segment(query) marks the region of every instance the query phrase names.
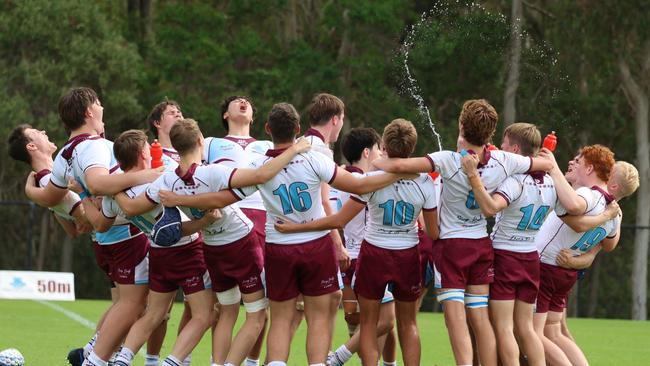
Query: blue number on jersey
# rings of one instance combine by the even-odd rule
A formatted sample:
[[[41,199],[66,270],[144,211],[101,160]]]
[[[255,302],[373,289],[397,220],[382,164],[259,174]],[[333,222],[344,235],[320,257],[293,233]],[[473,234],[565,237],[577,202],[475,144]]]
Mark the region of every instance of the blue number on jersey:
[[[390,199],[385,202],[379,205],[379,207],[384,209],[383,224],[387,226],[392,226],[394,222],[394,224],[398,226],[402,226],[407,225],[413,222],[415,209],[413,205],[407,202],[403,201],[398,201],[397,203],[392,199]]]
[[[277,189],[273,191],[273,194],[279,196],[284,214],[291,214],[295,210],[299,212],[304,212],[310,209],[312,205],[312,199],[308,191],[307,193],[308,185],[303,182],[294,182],[287,188],[285,184],[281,184]]]
[[[480,207],[477,202],[473,191],[470,191],[467,197],[466,202],[466,207],[469,209],[479,209]]]
[[[518,230],[538,230],[544,222],[550,207],[545,205],[540,207],[533,216],[534,204],[530,204],[530,205],[520,208],[520,210],[523,214],[523,216],[517,227]]]
[[[604,239],[606,235],[606,230],[600,227],[598,227],[585,232],[582,237],[570,248],[584,253],[590,250],[594,246]]]

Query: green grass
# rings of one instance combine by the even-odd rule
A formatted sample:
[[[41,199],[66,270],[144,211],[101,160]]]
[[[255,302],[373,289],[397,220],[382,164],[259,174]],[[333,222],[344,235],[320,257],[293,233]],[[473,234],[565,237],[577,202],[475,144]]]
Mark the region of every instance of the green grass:
[[[11,347],[19,349],[25,357],[27,365],[66,365],[65,356],[69,349],[84,345],[93,332],[85,326],[71,319],[65,315],[40,303],[29,301],[0,300],[0,350]],[[650,323],[618,320],[569,319],[570,329],[592,365],[622,365],[643,364],[650,360]],[[429,313],[421,313],[418,318],[422,342],[422,365],[453,365],[453,360],[441,314]],[[108,301],[79,300],[74,302],[57,302],[56,304],[89,320],[95,322],[109,305]],[[289,365],[305,365],[306,361],[304,348],[305,326],[303,321],[293,343]],[[193,353],[193,365],[208,365],[210,336],[205,336]],[[347,330],[342,316],[338,316],[334,343],[335,348],[347,339]],[[175,304],[169,326],[169,336],[175,333],[182,308],[181,304]],[[163,356],[169,352],[174,337],[167,337],[163,350]],[[139,356],[134,365],[142,365],[143,359]],[[359,365],[359,361],[355,358],[348,364]]]

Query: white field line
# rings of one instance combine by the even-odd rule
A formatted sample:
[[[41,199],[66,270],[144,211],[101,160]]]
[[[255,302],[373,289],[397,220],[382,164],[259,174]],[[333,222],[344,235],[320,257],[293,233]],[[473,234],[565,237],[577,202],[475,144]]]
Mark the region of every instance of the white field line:
[[[34,301],[52,309],[63,314],[73,320],[90,329],[94,331],[96,328],[96,323],[93,322],[74,312],[64,308],[57,304],[48,301],[40,300],[34,300]],[[141,348],[138,353],[138,354],[144,358],[146,355],[145,351]]]

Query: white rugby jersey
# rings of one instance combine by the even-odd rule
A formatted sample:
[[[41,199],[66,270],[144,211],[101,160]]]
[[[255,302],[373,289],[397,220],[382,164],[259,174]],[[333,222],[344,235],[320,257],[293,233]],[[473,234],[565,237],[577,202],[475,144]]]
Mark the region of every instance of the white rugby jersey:
[[[98,135],[80,134],[70,139],[59,152],[55,158],[50,182],[58,187],[67,189],[68,178],[76,180],[87,191],[87,184],[85,178],[85,174],[88,169],[95,167],[99,167],[107,169],[111,175],[122,173],[113,154],[113,142],[105,139]],[[115,221],[114,226],[106,232],[102,233],[96,232],[95,236],[99,245],[108,245],[122,242],[143,233],[138,230],[132,230],[126,220],[122,217],[118,217]]]
[[[79,197],[75,192],[69,191],[60,203],[49,209],[57,215],[67,220],[72,221],[75,219],[71,214],[74,209],[82,202]],[[35,183],[36,187],[45,187],[50,181],[51,171],[47,169],[43,169],[36,173],[35,179]]]
[[[620,217],[617,217],[606,222],[600,226],[583,233],[575,232],[558,217],[566,214],[562,208],[558,208],[555,212],[551,213],[540,229],[535,241],[540,257],[541,262],[552,265],[557,265],[556,258],[559,252],[563,249],[570,249],[574,255],[579,255],[587,252],[605,238],[611,238],[616,236]],[[575,191],[580,196],[587,202],[587,208],[584,214],[589,216],[601,214],[613,197],[598,187],[581,187]]]
[[[158,205],[152,210],[140,215],[128,217],[112,197],[104,197],[102,200],[102,214],[109,219],[114,218],[118,216],[122,216],[137,227],[144,233],[150,237],[152,233],[153,227],[160,217],[163,210],[163,205]],[[177,247],[191,243],[199,238],[198,232],[187,236],[181,237],[179,241],[171,246],[162,247],[156,244],[153,240],[149,243],[152,247],[163,248],[168,248]],[[138,186],[132,187],[124,191],[129,198],[134,198],[146,191],[150,183],[146,183]],[[183,222],[191,221],[181,210],[180,214]]]
[[[359,253],[361,244],[364,238],[364,234],[367,221],[367,206],[346,224],[343,230],[344,236],[344,244],[351,259],[356,259]],[[333,190],[337,203],[335,209],[337,213],[341,208],[351,197],[350,193],[339,190]],[[361,169],[354,166],[346,166],[346,170],[350,172],[354,177],[360,178],[365,175]]]
[[[163,153],[162,158],[163,164],[166,168],[169,164],[176,163],[176,166],[180,161],[180,156],[176,150],[172,148],[167,148],[163,147],[162,150]]]
[[[431,177],[423,172],[419,177],[411,180],[400,180],[388,186],[373,192],[359,196],[353,194],[351,198],[368,205],[368,223],[364,237],[367,242],[381,248],[392,250],[408,249],[419,244],[417,219],[421,210],[435,210],[437,206],[435,189]],[[368,176],[386,173],[379,171],[366,173]]]
[[[331,183],[336,177],[337,165],[330,159],[317,151],[310,151],[295,156],[277,175],[264,184],[232,190],[241,197],[248,196],[259,190],[267,210],[266,227],[266,242],[276,244],[301,244],[328,235],[330,230],[311,232],[285,234],[277,232],[274,227],[274,223],[279,220],[297,223],[302,223],[321,218],[325,216],[322,204],[320,186],[321,182]],[[282,153],[285,149],[271,149],[266,152],[266,156],[262,157],[251,163],[250,167],[256,169]]]
[[[205,139],[204,159],[208,164],[221,163],[234,168],[243,168],[248,167],[251,161],[264,155],[267,150],[273,147],[272,142],[265,140],[258,141],[251,137],[233,136],[229,135],[223,138],[218,138],[210,137]],[[252,195],[237,203],[237,206],[243,208],[250,208],[260,210],[266,210],[261,197],[258,193]]]
[[[149,186],[145,191],[146,197],[156,204],[160,204],[159,190],[168,190],[180,195],[191,195],[218,191],[228,189],[230,180],[235,169],[218,164],[200,166],[194,163],[184,175],[180,176],[180,167],[172,172],[166,172]],[[232,205],[221,208],[222,218],[202,229],[204,243],[208,245],[224,245],[229,244],[244,237],[251,231],[253,224],[241,211],[238,207]],[[178,208],[190,218],[199,219],[205,214],[202,210],[182,206]]]
[[[495,225],[491,234],[494,249],[525,253],[536,251],[535,238],[549,213],[559,206],[557,195],[552,178],[548,174],[535,172],[528,174],[516,174],[507,178],[494,193],[501,196],[508,202],[508,206],[497,214]]]
[[[313,128],[309,128],[303,136],[310,142],[312,150],[322,153],[328,157],[332,160],[334,159],[334,154],[332,150],[328,144],[324,142],[325,138],[319,131]]]
[[[443,183],[439,209],[440,233],[440,239],[457,238],[465,238],[474,239],[487,237],[486,221],[476,201],[467,176],[462,169],[460,153],[449,151],[441,151],[426,155],[435,171],[439,172]],[[531,158],[502,151],[491,151],[484,149],[486,164],[479,164],[478,171],[482,181],[488,193],[493,193],[508,176],[529,171],[532,164]]]

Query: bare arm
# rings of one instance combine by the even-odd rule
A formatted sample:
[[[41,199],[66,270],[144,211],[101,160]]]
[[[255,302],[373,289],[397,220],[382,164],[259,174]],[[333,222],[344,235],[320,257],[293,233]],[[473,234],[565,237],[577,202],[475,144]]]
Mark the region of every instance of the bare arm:
[[[468,154],[461,158],[462,168],[468,177],[476,200],[482,213],[486,217],[490,217],[495,215],[508,206],[508,201],[501,196],[497,194],[490,196],[483,184],[478,173],[477,167],[479,162],[479,157],[475,154]]]
[[[205,212],[205,215],[200,219],[191,220],[182,222],[181,226],[181,230],[182,236],[186,236],[191,235],[201,230],[205,227],[220,219],[222,216],[220,209],[213,209]]]
[[[587,203],[584,198],[580,197],[567,181],[556,162],[552,153],[546,149],[542,149],[539,156],[551,162],[553,168],[549,170],[549,175],[552,177],[559,200],[562,205],[568,214],[573,215],[583,215],[587,209]]]
[[[228,190],[224,190],[216,192],[205,193],[194,195],[179,195],[170,191],[160,190],[159,196],[163,205],[170,207],[183,206],[206,210],[225,207],[240,200],[235,194]]]
[[[60,225],[66,233],[69,236],[73,238],[78,237],[79,233],[76,228],[76,225],[71,221],[64,218],[57,214],[53,213],[55,218]]]
[[[606,252],[610,252],[614,250],[619,242],[621,230],[622,216],[621,218],[617,224],[617,232],[615,236],[611,238],[606,238],[602,240],[600,244],[602,245],[604,251]]]
[[[301,138],[293,145],[287,149],[280,155],[272,159],[267,163],[256,169],[237,169],[234,173],[230,181],[230,186],[233,188],[245,187],[265,183],[279,173],[281,169],[285,167],[292,160],[295,155],[309,150],[311,146],[307,139]]]
[[[114,198],[126,216],[135,216],[140,215],[149,211],[155,208],[157,204],[153,202],[146,197],[146,193],[143,193],[134,198],[128,197],[125,193],[121,191],[115,195]]]
[[[337,254],[337,258],[339,261],[339,265],[342,270],[345,270],[349,267],[350,261],[349,255],[344,245],[340,234],[337,229],[333,229],[330,233],[331,238],[333,242]],[[321,199],[324,210],[326,216],[330,216],[334,214],[334,213],[331,207],[329,198],[330,190],[329,185],[325,183],[321,183]]]
[[[60,188],[53,184],[49,184],[44,187],[36,187],[35,180],[36,172],[30,172],[25,185],[25,194],[29,199],[40,206],[47,207],[53,207],[59,203],[65,196],[68,191],[66,188]]]
[[[275,222],[275,229],[282,233],[292,233],[333,229],[341,229],[361,211],[366,206],[362,203],[351,199],[346,202],[338,213],[316,220],[300,224],[284,222]]]
[[[92,198],[88,197],[82,198],[82,203],[88,220],[92,225],[96,231],[100,232],[104,232],[111,228],[116,218],[110,218],[106,217],[96,205]],[[101,208],[101,199],[98,204]]]
[[[431,161],[426,157],[418,157],[416,158],[406,158],[378,159],[374,160],[372,164],[378,169],[388,172],[401,174],[406,173],[427,173],[432,171],[434,167],[432,165]]]
[[[596,255],[599,253],[602,248],[600,243],[586,253],[578,256],[573,256],[572,252],[568,249],[564,249],[560,252],[556,258],[556,262],[562,267],[570,269],[584,269],[590,267],[595,259]]]
[[[399,180],[400,179],[407,179],[413,176],[409,174],[398,175],[389,173],[383,174],[378,174],[361,178],[357,178],[355,177],[344,169],[337,167],[337,173],[335,178],[331,183],[331,185],[338,189],[355,194],[363,194],[375,191]]]
[[[154,181],[162,174],[164,167],[153,169],[149,169],[133,172],[129,172],[121,174],[110,174],[106,168],[100,167],[94,167],[89,169],[85,174],[85,179],[89,192],[93,195],[98,195],[109,196],[114,195],[130,187]]]
[[[437,210],[424,210],[422,211],[424,222],[424,228],[428,236],[433,240],[437,240],[439,236],[438,219],[438,215]]]
[[[620,208],[617,203],[614,201],[608,205],[605,211],[598,215],[588,216],[590,215],[578,215],[580,216],[566,215],[559,218],[572,229],[577,232],[585,232],[601,225],[617,216],[620,212]]]

